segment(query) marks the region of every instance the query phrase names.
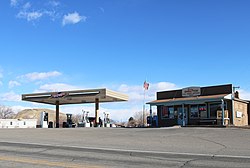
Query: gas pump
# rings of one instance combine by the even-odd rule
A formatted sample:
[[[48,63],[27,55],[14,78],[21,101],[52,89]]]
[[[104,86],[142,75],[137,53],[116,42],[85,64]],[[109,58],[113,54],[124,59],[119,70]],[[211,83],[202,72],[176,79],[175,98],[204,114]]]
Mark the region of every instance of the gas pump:
[[[68,128],[72,128],[73,126],[73,129],[76,125],[77,124],[73,123],[72,118],[72,114],[66,114],[67,118],[67,122],[66,127]]]
[[[78,127],[90,127],[89,114],[89,112],[87,111],[82,110],[83,113],[82,116],[81,122],[78,123]]]
[[[147,116],[147,124],[150,128],[152,125],[152,117],[151,116]]]
[[[90,127],[89,114],[88,110],[87,112],[83,111],[83,117],[82,121],[84,125],[84,127]]]
[[[104,127],[110,127],[110,120],[109,113],[104,112]]]
[[[147,117],[147,123],[149,127],[158,127],[158,116],[156,115],[152,116],[154,117],[148,116]]]
[[[41,128],[48,128],[48,113],[44,111],[45,112],[41,112],[40,117],[40,122]]]

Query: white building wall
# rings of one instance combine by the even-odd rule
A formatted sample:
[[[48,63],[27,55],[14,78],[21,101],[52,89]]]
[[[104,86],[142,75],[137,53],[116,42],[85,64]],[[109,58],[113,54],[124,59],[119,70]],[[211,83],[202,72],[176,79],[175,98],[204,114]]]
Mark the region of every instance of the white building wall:
[[[38,119],[20,119],[22,120],[16,119],[0,119],[0,128],[36,128],[37,120]]]

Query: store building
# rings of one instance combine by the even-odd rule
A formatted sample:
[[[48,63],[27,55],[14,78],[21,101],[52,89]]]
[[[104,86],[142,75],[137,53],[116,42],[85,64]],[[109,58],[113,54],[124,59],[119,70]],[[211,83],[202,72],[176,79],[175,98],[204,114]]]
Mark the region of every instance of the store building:
[[[250,101],[248,101],[248,124],[250,127]]]
[[[204,87],[190,87],[182,89],[169,91],[157,92],[157,100],[146,103],[150,105],[151,115],[152,113],[152,106],[157,106],[158,126],[162,127],[167,126],[179,125],[183,126],[190,125],[213,125],[224,126],[229,125],[240,126],[244,126],[248,125],[249,116],[249,101],[244,100],[240,99],[240,95],[238,91],[235,91],[235,87],[231,84],[214,86]]]

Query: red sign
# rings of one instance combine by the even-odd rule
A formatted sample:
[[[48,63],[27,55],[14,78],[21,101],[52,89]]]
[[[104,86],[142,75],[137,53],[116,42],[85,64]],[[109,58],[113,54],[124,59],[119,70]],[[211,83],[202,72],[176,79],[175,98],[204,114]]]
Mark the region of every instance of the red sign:
[[[66,96],[66,93],[60,92],[54,94],[52,94],[51,97],[54,98],[60,98]]]

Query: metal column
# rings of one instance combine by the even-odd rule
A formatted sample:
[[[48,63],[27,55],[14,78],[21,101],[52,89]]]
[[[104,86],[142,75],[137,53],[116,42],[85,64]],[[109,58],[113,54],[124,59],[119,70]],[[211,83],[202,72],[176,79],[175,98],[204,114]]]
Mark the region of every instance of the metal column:
[[[56,101],[56,128],[59,128],[59,101]]]
[[[99,122],[99,100],[97,97],[95,100],[95,117],[96,119],[94,124],[96,125],[94,126],[98,126]]]
[[[185,126],[185,118],[184,116],[185,112],[185,108],[183,103],[182,105],[182,126]]]
[[[153,120],[152,111],[152,107],[150,103],[150,127],[153,127],[152,120],[153,122],[152,118]]]
[[[225,112],[224,107],[224,100],[222,99],[221,98],[222,104],[221,103],[222,108],[221,106],[222,110],[222,125],[224,126],[225,125],[224,120],[225,117],[224,116]]]
[[[235,114],[234,109],[234,86],[233,89],[232,93],[233,92],[231,95],[231,100],[232,106],[231,104],[232,110],[232,125],[234,125],[234,115],[235,117],[234,112]]]

